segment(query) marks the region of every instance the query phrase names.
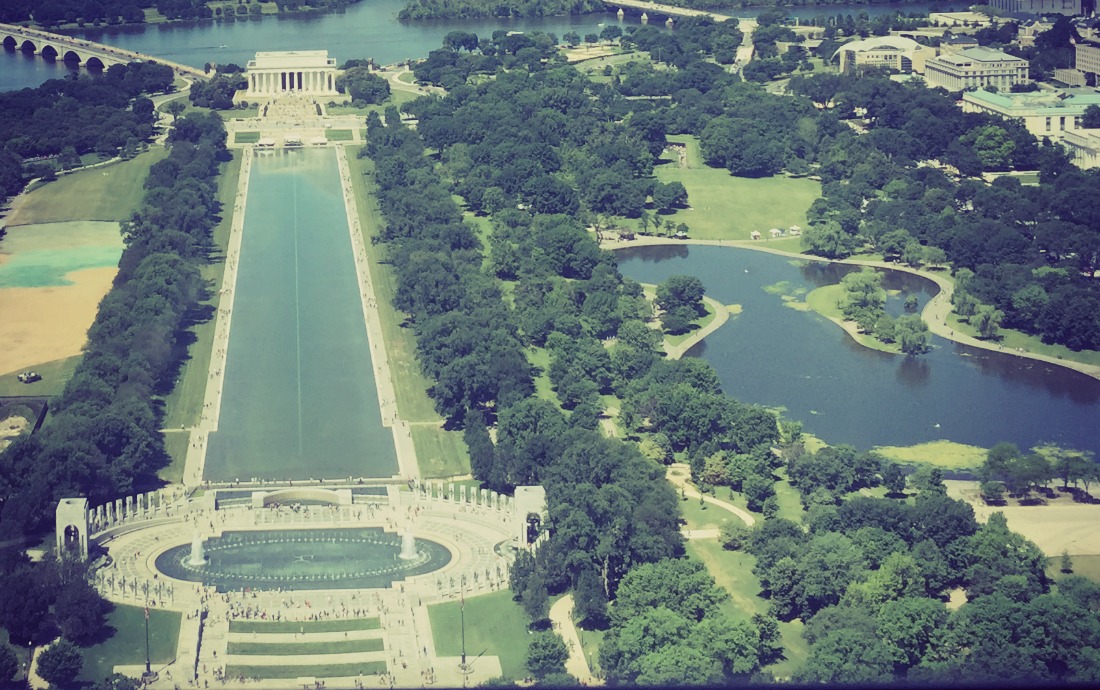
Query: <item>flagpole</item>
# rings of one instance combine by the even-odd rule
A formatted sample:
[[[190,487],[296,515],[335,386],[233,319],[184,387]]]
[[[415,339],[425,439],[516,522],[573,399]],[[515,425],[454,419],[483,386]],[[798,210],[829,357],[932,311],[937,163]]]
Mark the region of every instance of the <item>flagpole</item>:
[[[464,583],[462,583],[460,593],[460,602],[461,654],[461,668],[465,679],[466,667],[465,631],[464,622]]]
[[[147,605],[144,610],[145,628],[146,663],[146,667],[145,672],[146,676],[151,675],[150,644],[149,646],[149,610]]]

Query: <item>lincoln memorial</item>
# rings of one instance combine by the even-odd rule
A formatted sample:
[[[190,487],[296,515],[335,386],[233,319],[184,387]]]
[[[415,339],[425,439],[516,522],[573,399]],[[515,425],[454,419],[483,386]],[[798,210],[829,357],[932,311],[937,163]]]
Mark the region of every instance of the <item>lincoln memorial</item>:
[[[291,92],[308,96],[335,97],[339,95],[335,86],[337,71],[335,60],[328,57],[327,50],[313,51],[257,52],[255,58],[247,63],[246,76],[248,83],[247,91],[238,92],[238,98],[255,100],[272,97]]]

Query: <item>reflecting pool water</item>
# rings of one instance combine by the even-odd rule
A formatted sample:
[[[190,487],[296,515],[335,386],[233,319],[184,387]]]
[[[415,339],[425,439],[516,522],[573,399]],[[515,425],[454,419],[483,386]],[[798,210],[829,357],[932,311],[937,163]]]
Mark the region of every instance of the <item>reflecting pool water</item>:
[[[378,528],[230,531],[202,542],[206,563],[197,567],[189,563],[193,544],[189,543],[164,551],[156,560],[156,568],[167,576],[217,587],[218,591],[283,589],[296,590],[382,588],[408,577],[433,572],[450,562],[452,555],[449,549],[433,541],[417,538],[415,542],[415,558],[402,558],[402,536]]]

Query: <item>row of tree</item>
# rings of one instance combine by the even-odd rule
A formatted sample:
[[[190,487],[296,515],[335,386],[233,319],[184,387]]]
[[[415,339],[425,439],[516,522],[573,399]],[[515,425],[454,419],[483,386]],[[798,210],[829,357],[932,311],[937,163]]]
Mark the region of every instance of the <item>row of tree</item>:
[[[0,526],[9,534],[40,529],[51,520],[57,499],[67,496],[87,496],[95,505],[156,482],[155,472],[169,461],[163,445],[160,396],[170,392],[189,343],[188,327],[210,316],[208,307],[199,306],[208,289],[198,270],[210,257],[213,248],[211,234],[221,211],[216,196],[219,165],[228,159],[223,124],[216,114],[193,114],[179,120],[169,138],[171,154],[151,167],[141,208],[123,226],[125,246],[114,286],[101,303],[81,361],[65,389],[51,407],[52,416],[37,434],[18,438],[0,457]]]

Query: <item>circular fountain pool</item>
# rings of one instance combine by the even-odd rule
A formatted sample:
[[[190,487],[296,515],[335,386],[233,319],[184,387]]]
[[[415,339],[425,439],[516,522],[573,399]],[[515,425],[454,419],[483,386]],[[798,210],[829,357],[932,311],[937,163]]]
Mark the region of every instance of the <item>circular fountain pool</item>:
[[[269,530],[228,532],[203,542],[205,564],[190,565],[191,543],[168,549],[156,558],[156,568],[169,577],[215,586],[219,591],[288,589],[295,590],[381,588],[405,578],[438,570],[451,560],[451,551],[434,541],[415,539],[415,558],[402,553],[402,536],[376,528]]]

